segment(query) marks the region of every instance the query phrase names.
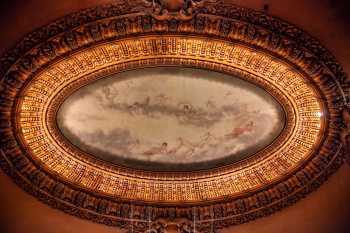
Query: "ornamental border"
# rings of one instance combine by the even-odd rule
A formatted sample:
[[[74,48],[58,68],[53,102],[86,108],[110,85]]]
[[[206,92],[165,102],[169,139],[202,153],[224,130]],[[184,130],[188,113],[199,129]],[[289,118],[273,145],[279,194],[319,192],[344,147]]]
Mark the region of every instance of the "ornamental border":
[[[91,49],[78,52],[70,57],[47,68],[49,72],[58,67],[67,67],[61,72],[67,72],[59,77],[52,76],[46,69],[32,79],[26,86],[18,99],[18,106],[16,111],[19,116],[16,124],[19,134],[18,139],[24,150],[28,151],[32,158],[44,167],[48,167],[47,172],[56,172],[62,179],[87,188],[92,192],[101,193],[105,192],[115,197],[142,201],[168,203],[174,204],[181,202],[199,203],[203,201],[221,200],[222,196],[232,197],[244,193],[258,190],[277,182],[281,177],[285,177],[307,160],[313,154],[312,147],[316,148],[323,139],[319,135],[323,128],[322,119],[318,116],[309,115],[320,111],[313,88],[310,84],[303,83],[305,77],[291,72],[289,76],[283,73],[290,68],[268,58],[265,54],[258,52],[250,55],[250,49],[232,43],[223,51],[230,50],[233,45],[237,52],[246,58],[248,64],[243,63],[241,72],[234,62],[226,64],[224,57],[232,57],[228,55],[220,56],[221,61],[216,58],[204,56],[207,61],[202,61],[199,57],[186,55],[189,51],[184,52],[182,46],[186,47],[187,43],[198,46],[203,42],[203,38],[186,39],[182,37],[162,36],[161,41],[180,41],[179,48],[183,53],[172,58],[167,49],[162,48],[162,55],[150,51],[146,52],[138,57],[130,52],[126,53],[133,58],[125,60],[118,55],[118,59],[113,59],[105,64],[102,49],[108,48],[109,44],[99,45]],[[88,81],[91,77],[84,72],[81,67],[89,61],[93,63],[99,61],[103,67],[110,63],[117,71],[131,68],[135,65],[139,68],[149,65],[175,64],[182,66],[196,66],[229,73],[236,72],[238,76],[266,89],[274,96],[279,92],[281,105],[288,109],[287,126],[282,135],[271,146],[267,147],[249,159],[224,167],[194,172],[166,172],[136,171],[115,166],[110,169],[95,159],[85,156],[69,144],[61,137],[58,129],[53,124],[58,104],[51,105],[51,101],[55,101],[57,93],[62,99],[66,95],[67,83],[75,82],[79,88],[81,82]],[[129,51],[136,51],[138,46],[128,47],[121,41],[112,42],[113,47],[117,45]],[[161,38],[153,36],[137,40],[153,44]],[[219,42],[212,41],[201,45],[207,48],[219,46]],[[250,71],[258,74],[264,69],[267,73],[259,77],[252,74],[244,73]],[[93,68],[86,68],[88,72],[102,69],[96,64]],[[234,183],[240,183],[238,190],[228,188]],[[149,190],[150,194],[144,196],[140,194],[139,190]],[[261,60],[267,61],[265,65],[256,65]],[[288,104],[283,100],[282,96],[292,102]],[[207,187],[207,193],[197,192]],[[293,94],[288,94],[289,88],[293,88]],[[61,63],[72,64],[70,68]],[[153,193],[162,193],[158,198]],[[26,110],[32,106],[36,107],[31,110]],[[271,69],[277,74],[271,75]],[[57,79],[53,82],[48,82],[53,78]],[[299,142],[303,137],[306,142]],[[306,125],[311,129],[303,129]],[[72,72],[73,68],[80,71]],[[32,131],[34,124],[37,129]],[[107,183],[113,190],[106,187]],[[114,60],[119,61],[114,66]],[[113,179],[113,174],[119,178]],[[180,192],[175,186],[181,188]],[[102,171],[97,173],[92,170]],[[293,84],[299,88],[294,88]]]

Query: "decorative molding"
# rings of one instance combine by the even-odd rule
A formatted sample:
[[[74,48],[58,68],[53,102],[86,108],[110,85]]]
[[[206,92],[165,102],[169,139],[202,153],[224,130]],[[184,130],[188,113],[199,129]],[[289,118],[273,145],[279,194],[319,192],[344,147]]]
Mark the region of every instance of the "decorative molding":
[[[175,20],[186,21],[190,20],[195,16],[196,12],[199,8],[203,8],[209,5],[207,3],[218,3],[219,0],[181,0],[143,0],[147,8],[152,10],[146,11],[157,20]]]
[[[22,146],[29,153],[33,154],[32,158],[49,171],[59,175],[62,179],[96,192],[128,200],[161,203],[195,203],[206,202],[239,196],[249,191],[261,189],[268,186],[289,174],[311,156],[323,139],[320,135],[326,126],[323,118],[319,114],[326,111],[319,100],[313,86],[305,84],[305,77],[274,58],[236,43],[226,43],[216,40],[208,41],[204,38],[162,35],[158,36],[138,37],[105,43],[72,55],[44,69],[29,81],[17,101],[17,119],[15,123]],[[165,66],[167,65],[188,66],[214,70],[240,77],[265,89],[271,94],[284,106],[287,120],[284,130],[272,144],[247,159],[230,165],[208,170],[185,172],[171,172],[139,171],[118,166],[113,166],[97,161],[70,144],[60,132],[56,124],[56,116],[59,106],[72,92],[93,81],[121,71],[152,66]],[[156,51],[153,45],[162,45]]]
[[[156,11],[147,4],[140,4],[140,1],[123,1],[71,14],[24,37],[15,47],[0,58],[0,145],[0,166],[18,185],[35,197],[53,207],[73,215],[96,222],[127,229],[134,232],[164,232],[170,229],[175,229],[179,232],[214,232],[224,227],[239,224],[269,215],[296,202],[318,187],[343,164],[345,155],[349,155],[349,110],[344,110],[349,104],[350,82],[343,70],[332,55],[317,41],[301,30],[281,20],[262,13],[228,4],[209,2],[202,6],[196,5],[198,1],[185,1],[191,5],[183,5],[184,1],[179,1],[177,7],[167,9],[167,1],[158,0],[156,6]],[[53,64],[64,61],[73,54],[78,54],[85,49],[94,48],[109,41],[118,43],[124,39],[147,37],[155,34],[174,35],[185,38],[189,35],[199,38],[208,38],[233,44],[240,44],[273,57],[297,71],[304,79],[306,85],[319,95],[318,101],[324,106],[324,134],[319,136],[319,142],[312,147],[313,153],[291,172],[282,176],[276,181],[262,188],[234,196],[226,196],[207,202],[161,204],[161,203],[126,200],[123,196],[113,197],[100,193],[63,179],[62,175],[49,172],[46,166],[36,160],[39,155],[26,147],[26,143],[18,132],[19,104],[23,97],[28,83]],[[159,59],[164,44],[160,42],[151,45],[160,55],[155,60]],[[48,80],[48,83],[60,79],[60,71]],[[205,64],[192,57],[194,64],[209,65],[214,61]],[[216,52],[222,51],[217,48],[212,57],[220,58]],[[192,47],[188,46],[186,52],[192,52]],[[31,125],[28,129],[36,130],[36,126]],[[283,79],[286,84],[293,79]],[[27,106],[34,111],[36,106]],[[95,65],[86,62],[87,67]],[[96,182],[102,177],[96,176]],[[72,75],[77,70],[71,69]]]

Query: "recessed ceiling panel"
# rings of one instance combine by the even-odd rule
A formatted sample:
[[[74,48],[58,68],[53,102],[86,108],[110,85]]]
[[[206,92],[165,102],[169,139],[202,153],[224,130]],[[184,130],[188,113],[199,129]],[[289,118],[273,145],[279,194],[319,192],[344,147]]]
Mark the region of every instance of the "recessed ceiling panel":
[[[241,160],[267,146],[279,135],[285,125],[283,109],[272,96],[259,87],[236,77],[212,71],[177,67],[139,69],[117,74],[105,79],[99,80],[78,90],[65,100],[58,113],[57,119],[60,130],[69,140],[79,148],[99,158],[113,163],[145,169],[160,170],[190,170],[207,169]]]

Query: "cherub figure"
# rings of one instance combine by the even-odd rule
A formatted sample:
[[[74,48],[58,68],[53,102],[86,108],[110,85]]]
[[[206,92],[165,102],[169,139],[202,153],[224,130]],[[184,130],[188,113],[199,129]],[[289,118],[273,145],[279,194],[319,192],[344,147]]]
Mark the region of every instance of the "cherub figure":
[[[150,149],[142,153],[145,155],[150,155],[163,154],[167,154],[168,150],[168,144],[167,142],[163,142],[160,146],[154,147],[153,147]]]
[[[140,114],[147,114],[148,116],[148,109],[150,102],[150,97],[146,97],[146,99],[142,102],[135,102],[131,105],[127,106],[127,110],[131,115]]]
[[[179,147],[178,145],[177,150],[181,150],[179,149],[182,148],[184,149],[184,153],[182,154],[187,155],[192,155],[194,152],[196,148],[196,145],[195,145],[190,142],[186,140],[181,137],[178,138],[179,143]]]
[[[211,142],[217,141],[217,138],[210,132],[205,133],[203,136],[202,136],[200,141],[197,145],[198,148],[202,148],[206,145],[210,145]],[[211,144],[212,146],[214,145],[212,144]]]
[[[234,139],[245,133],[252,132],[254,129],[254,123],[255,122],[251,121],[249,123],[244,126],[240,127],[235,127],[230,133],[225,135],[226,138],[230,139]]]

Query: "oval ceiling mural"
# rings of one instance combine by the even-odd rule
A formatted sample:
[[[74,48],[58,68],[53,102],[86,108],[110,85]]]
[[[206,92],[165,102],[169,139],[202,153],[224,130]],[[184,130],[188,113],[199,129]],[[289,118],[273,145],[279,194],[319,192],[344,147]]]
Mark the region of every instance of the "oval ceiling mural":
[[[273,97],[262,89],[238,78],[216,72],[197,69],[170,67],[164,68],[150,68],[125,72],[95,82],[78,90],[64,101],[57,115],[58,125],[63,134],[76,146],[97,157],[114,163],[146,169],[167,170],[187,170],[207,169],[240,160],[254,153],[270,144],[280,133],[284,126],[284,114],[282,108]]]
[[[175,227],[177,232],[214,232],[227,226],[244,223],[272,213],[294,203],[318,187],[341,166],[349,147],[349,81],[341,67],[330,53],[309,35],[288,23],[265,14],[223,2],[170,0],[158,1],[121,1],[72,14],[41,28],[27,36],[1,58],[0,79],[0,167],[21,187],[47,204],[79,217],[137,232],[167,232],[168,226]]]

